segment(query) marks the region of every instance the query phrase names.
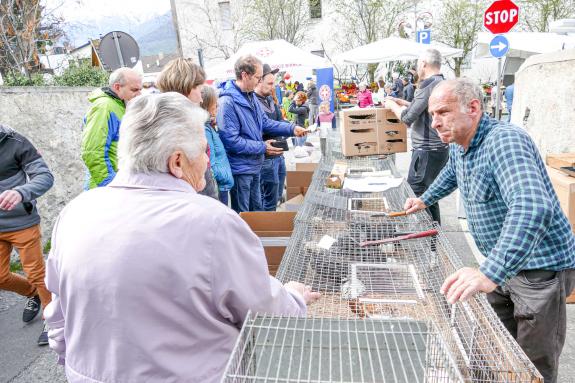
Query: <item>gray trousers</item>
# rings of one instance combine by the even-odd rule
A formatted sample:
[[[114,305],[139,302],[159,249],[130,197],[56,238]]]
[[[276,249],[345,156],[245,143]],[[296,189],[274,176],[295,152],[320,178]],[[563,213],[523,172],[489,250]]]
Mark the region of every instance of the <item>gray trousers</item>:
[[[570,269],[558,272],[541,270],[521,271],[517,276],[513,278],[503,287],[498,287],[491,293],[487,294],[487,299],[502,322],[543,376],[545,383],[557,383],[559,357],[565,342],[566,332],[566,298],[571,292],[575,284],[575,270]]]
[[[319,108],[318,110],[318,105],[313,104],[309,104],[309,112],[308,117],[309,125],[316,123],[316,120],[318,116]]]

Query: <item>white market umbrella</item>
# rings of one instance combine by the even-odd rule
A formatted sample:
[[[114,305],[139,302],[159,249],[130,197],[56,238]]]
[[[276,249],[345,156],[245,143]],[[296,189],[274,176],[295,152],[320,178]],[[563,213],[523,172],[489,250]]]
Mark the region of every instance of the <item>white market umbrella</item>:
[[[463,54],[463,50],[442,45],[436,44],[424,44],[409,40],[397,37],[390,37],[362,46],[358,47],[343,53],[335,57],[335,63],[350,64],[350,65],[361,64],[379,63],[391,61],[410,60],[419,58],[424,51],[431,48],[436,49],[441,53],[443,58],[456,57],[461,57]]]
[[[308,52],[293,45],[284,40],[271,40],[269,41],[261,41],[246,43],[235,53],[228,59],[222,63],[206,69],[207,79],[226,79],[235,77],[234,70],[234,65],[238,58],[247,54],[252,54],[264,63],[269,64],[272,69],[278,68],[281,71],[289,71],[294,68],[299,69],[307,68],[310,72],[313,69],[333,67],[326,59]]]

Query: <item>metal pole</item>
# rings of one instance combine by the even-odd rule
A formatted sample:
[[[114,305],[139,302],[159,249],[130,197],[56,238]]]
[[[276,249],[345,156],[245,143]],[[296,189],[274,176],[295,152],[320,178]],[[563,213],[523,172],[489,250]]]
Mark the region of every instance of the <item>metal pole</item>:
[[[125,67],[126,66],[124,63],[121,50],[119,43],[119,37],[115,31],[114,31],[112,36],[114,41],[118,57],[121,67]]]
[[[495,118],[499,120],[500,114],[500,110],[501,90],[501,81],[502,61],[502,57],[498,58],[498,63],[497,86],[496,91],[497,89],[496,101]]]
[[[197,51],[199,64],[203,69],[204,67],[203,52],[202,48],[199,48]]]
[[[417,42],[417,6],[417,0],[415,0],[414,3],[414,33],[415,41]]]

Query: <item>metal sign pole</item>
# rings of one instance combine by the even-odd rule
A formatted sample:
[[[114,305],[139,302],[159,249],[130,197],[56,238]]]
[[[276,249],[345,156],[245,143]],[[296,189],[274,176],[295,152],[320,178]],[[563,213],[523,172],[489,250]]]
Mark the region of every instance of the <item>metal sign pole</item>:
[[[500,115],[501,93],[501,83],[502,59],[500,56],[498,59],[497,83],[497,87],[496,102],[495,117],[496,119],[500,119]]]
[[[120,46],[119,42],[119,38],[116,32],[114,30],[113,34],[112,34],[116,49],[118,57],[121,67],[125,67],[126,66],[124,63]]]

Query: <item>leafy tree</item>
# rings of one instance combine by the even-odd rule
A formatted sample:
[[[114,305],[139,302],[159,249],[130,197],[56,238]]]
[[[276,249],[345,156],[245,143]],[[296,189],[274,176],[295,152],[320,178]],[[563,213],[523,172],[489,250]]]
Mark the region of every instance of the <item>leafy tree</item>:
[[[56,85],[65,86],[82,86],[97,87],[104,86],[108,84],[109,73],[98,67],[93,67],[88,64],[79,64],[81,65],[71,64],[62,74],[61,76],[57,76],[53,79]]]
[[[461,72],[461,67],[464,61],[477,44],[477,34],[481,30],[483,22],[483,13],[489,4],[484,0],[472,2],[466,0],[447,0],[443,2],[443,7],[438,21],[434,23],[434,32],[437,40],[452,47],[462,49],[463,51],[463,56],[458,58],[454,58],[452,62],[448,60],[448,64],[454,71],[456,76],[460,76]]]
[[[549,24],[553,21],[564,18],[569,18],[575,16],[575,0],[519,0],[515,2],[520,8],[520,28],[527,31],[536,32],[549,32]]]

